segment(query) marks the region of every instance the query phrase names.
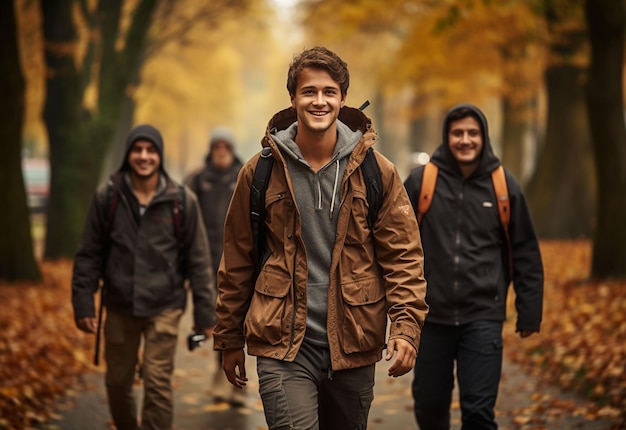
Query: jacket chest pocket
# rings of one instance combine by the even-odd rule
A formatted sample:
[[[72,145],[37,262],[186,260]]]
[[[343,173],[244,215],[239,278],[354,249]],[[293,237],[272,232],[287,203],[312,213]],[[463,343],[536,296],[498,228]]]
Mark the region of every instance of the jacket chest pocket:
[[[286,334],[290,332],[290,324],[293,307],[289,305],[291,301],[289,294],[292,279],[267,271],[262,271],[256,283],[255,289],[245,321],[244,328],[247,340],[261,342],[271,345],[280,345],[283,334],[283,327]]]
[[[366,194],[362,191],[356,190],[350,194],[350,214],[347,227],[345,242],[347,244],[362,244],[371,240],[370,235],[371,232],[368,225],[367,218],[369,207]]]
[[[268,226],[268,230],[277,233],[283,231],[291,213],[294,209],[294,204],[288,191],[279,189],[268,189],[267,192],[265,201],[266,217],[265,221]]]

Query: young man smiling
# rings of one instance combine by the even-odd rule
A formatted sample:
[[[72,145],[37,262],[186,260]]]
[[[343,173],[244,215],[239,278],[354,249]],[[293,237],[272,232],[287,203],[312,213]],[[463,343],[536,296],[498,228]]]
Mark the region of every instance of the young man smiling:
[[[261,153],[254,157],[242,168],[225,223],[224,251],[218,275],[218,322],[214,336],[214,348],[223,351],[223,367],[229,381],[239,389],[247,385],[244,344],[249,354],[257,356],[259,388],[269,428],[328,429],[365,429],[373,394],[375,363],[381,359],[383,349],[387,348],[386,360],[394,359],[388,374],[394,378],[409,372],[415,362],[422,324],[428,309],[424,301],[426,285],[423,277],[422,252],[417,225],[399,175],[389,160],[375,152],[382,178],[383,202],[371,231],[367,222],[368,209],[366,184],[360,166],[377,137],[370,120],[359,110],[345,106],[349,77],[347,66],[336,54],[321,46],[302,51],[289,67],[287,85],[292,107],[278,113],[270,120],[262,145],[270,148],[274,163],[266,194],[266,245],[259,274],[255,277],[257,261],[250,218],[250,197],[254,170]],[[391,320],[389,339],[385,342],[387,317]]]
[[[538,242],[521,187],[510,172],[505,172],[510,211],[508,230],[511,245],[513,273],[509,269],[509,251],[498,211],[498,199],[504,196],[495,194],[492,173],[501,165],[491,146],[486,118],[479,108],[465,103],[451,109],[444,120],[442,134],[443,142],[435,151],[431,160],[439,169],[430,207],[426,213],[419,213],[424,166],[414,169],[405,184],[414,209],[420,220],[420,229],[425,255],[426,278],[429,286],[427,296],[430,311],[423,329],[413,384],[414,412],[421,430],[442,430],[450,428],[450,409],[456,368],[461,407],[463,429],[497,429],[494,411],[502,365],[502,325],[506,315],[506,300],[509,282],[513,281],[516,294],[517,330],[522,338],[539,331],[542,313],[543,269]]]
[[[120,170],[111,176],[109,183],[97,191],[91,205],[81,243],[75,257],[72,285],[72,298],[77,328],[89,334],[98,331],[94,303],[94,295],[102,282],[102,299],[106,309],[105,336],[106,384],[109,407],[116,428],[120,430],[171,429],[173,420],[173,397],[171,381],[180,319],[186,306],[188,292],[184,284],[187,278],[193,296],[195,328],[210,336],[215,322],[214,308],[215,290],[207,240],[195,195],[185,188],[181,202],[180,186],[168,176],[163,166],[163,143],[160,131],[149,125],[141,125],[132,130],[126,141],[126,154]],[[133,385],[142,344],[142,375],[144,391],[140,424],[133,392]],[[182,239],[176,232],[182,226]],[[185,223],[178,225],[181,216]]]

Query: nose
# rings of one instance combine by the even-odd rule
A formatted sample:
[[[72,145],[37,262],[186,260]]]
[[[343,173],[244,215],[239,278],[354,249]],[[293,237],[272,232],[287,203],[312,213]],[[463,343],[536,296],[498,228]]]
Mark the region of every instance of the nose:
[[[461,138],[461,142],[466,143],[470,142],[470,137],[468,132],[463,132]]]
[[[322,91],[318,91],[317,94],[317,96],[315,102],[317,104],[323,104],[324,102],[324,95]]]

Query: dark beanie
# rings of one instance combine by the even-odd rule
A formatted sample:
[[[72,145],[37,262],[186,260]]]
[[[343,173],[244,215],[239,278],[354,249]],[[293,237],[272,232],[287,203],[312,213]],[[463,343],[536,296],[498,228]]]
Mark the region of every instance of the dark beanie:
[[[134,143],[138,140],[146,140],[151,142],[158,151],[160,159],[160,170],[164,172],[163,141],[161,134],[156,128],[148,124],[144,124],[138,126],[131,130],[126,140],[125,147],[125,154],[119,171],[131,169],[127,161],[129,153]]]

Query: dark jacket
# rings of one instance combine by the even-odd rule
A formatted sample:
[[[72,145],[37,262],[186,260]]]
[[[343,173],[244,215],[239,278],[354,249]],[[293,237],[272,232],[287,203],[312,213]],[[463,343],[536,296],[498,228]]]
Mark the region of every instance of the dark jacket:
[[[343,107],[338,118],[355,133],[363,133],[347,162],[345,173],[338,186],[341,201],[329,272],[327,333],[332,369],[337,370],[371,365],[382,358],[388,317],[391,321],[389,337],[407,339],[416,349],[419,345],[421,328],[428,309],[424,301],[426,285],[423,275],[423,255],[416,221],[400,178],[393,164],[379,153],[375,153],[381,172],[383,188],[383,202],[372,232],[367,225],[367,190],[360,168],[368,148],[376,142],[377,136],[368,118],[356,109]],[[249,354],[289,361],[294,359],[305,336],[307,313],[307,259],[300,216],[291,179],[286,162],[273,137],[275,133],[288,127],[296,121],[296,111],[290,108],[276,114],[269,124],[262,145],[271,147],[274,164],[266,195],[267,254],[258,278],[254,281],[253,239],[250,218],[250,189],[254,170],[260,154],[253,157],[242,169],[226,220],[224,252],[218,275],[219,292],[217,309],[218,321],[214,334],[216,349],[243,348],[245,343]]]
[[[185,179],[185,183],[196,195],[199,203],[210,248],[212,265],[215,273],[217,273],[223,247],[223,231],[224,223],[229,204],[236,184],[238,174],[243,164],[236,156],[231,167],[225,170],[216,168],[211,162],[210,153],[208,154],[204,167],[192,173]]]
[[[481,119],[483,134],[483,148],[478,168],[465,180],[448,146],[448,117],[444,120],[443,133],[443,142],[434,152],[431,161],[440,168],[432,202],[420,225],[421,236],[425,257],[425,274],[428,282],[427,301],[430,307],[428,322],[450,325],[460,325],[479,320],[492,320],[501,321],[505,319],[507,291],[510,281],[502,247],[503,239],[497,204],[490,174],[501,164],[491,147],[486,118],[478,108],[471,106]],[[539,331],[542,316],[543,286],[543,268],[538,241],[534,230],[526,200],[518,183],[511,173],[505,170],[511,209],[511,218],[509,229],[512,246],[514,271],[512,279],[516,295],[516,308],[518,313],[517,330]],[[405,184],[413,207],[416,212],[424,166],[413,169]]]
[[[207,240],[195,195],[185,187],[184,227],[184,268],[180,268],[179,245],[175,230],[173,203],[179,196],[179,185],[167,176],[165,169],[161,170],[159,189],[142,216],[139,216],[138,204],[128,182],[127,165],[125,161],[120,170],[112,176],[108,184],[99,188],[94,197],[88,215],[80,246],[75,256],[72,284],[72,299],[76,319],[95,316],[94,296],[102,279],[104,287],[104,305],[113,310],[138,317],[150,317],[168,308],[185,308],[187,297],[183,273],[188,277],[194,305],[194,319],[197,329],[208,328],[215,324],[215,294]],[[110,213],[113,192],[119,197],[114,213]],[[127,140],[127,154],[130,146],[139,136],[135,133]],[[162,154],[162,142],[155,143]],[[153,135],[140,138],[161,139]]]

